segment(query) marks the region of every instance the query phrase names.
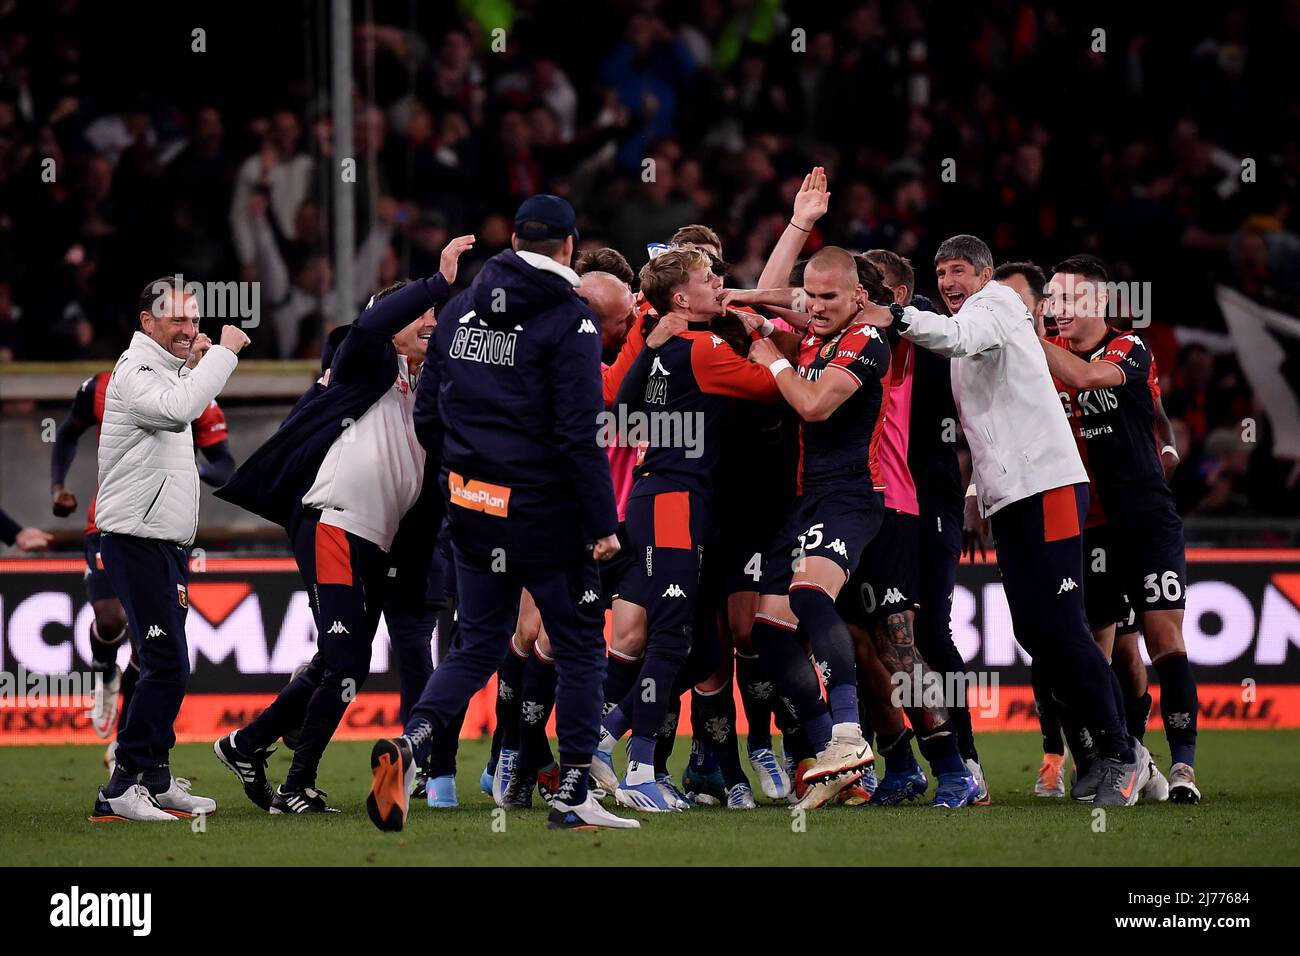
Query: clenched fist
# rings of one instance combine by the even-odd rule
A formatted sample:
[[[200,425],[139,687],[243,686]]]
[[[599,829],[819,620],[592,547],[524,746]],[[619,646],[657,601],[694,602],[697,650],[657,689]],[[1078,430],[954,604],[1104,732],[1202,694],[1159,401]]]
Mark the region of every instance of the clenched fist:
[[[225,325],[221,331],[219,344],[237,354],[241,349],[249,344],[251,340],[242,330],[235,326]]]
[[[77,499],[73,493],[61,486],[53,489],[52,512],[57,517],[65,517],[74,513],[78,505]]]

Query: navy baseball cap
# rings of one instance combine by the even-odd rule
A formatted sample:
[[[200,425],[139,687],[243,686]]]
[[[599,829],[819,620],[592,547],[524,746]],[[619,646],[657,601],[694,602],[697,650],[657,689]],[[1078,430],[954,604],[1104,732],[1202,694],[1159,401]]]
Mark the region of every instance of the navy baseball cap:
[[[568,201],[555,195],[539,194],[526,199],[519,207],[514,220],[515,232],[519,239],[532,240],[562,239],[571,235],[576,241],[579,237],[574,210]],[[525,228],[524,223],[530,224]]]

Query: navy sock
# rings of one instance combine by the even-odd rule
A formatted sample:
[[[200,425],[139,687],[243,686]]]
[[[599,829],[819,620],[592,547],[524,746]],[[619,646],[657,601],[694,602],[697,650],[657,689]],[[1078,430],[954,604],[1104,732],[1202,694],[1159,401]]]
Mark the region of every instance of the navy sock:
[[[557,801],[573,806],[585,802],[588,795],[588,781],[590,765],[590,755],[567,754],[561,754],[560,771],[560,782],[556,797]]]
[[[526,771],[534,770],[549,765],[553,760],[546,729],[547,723],[554,708],[556,696],[556,672],[554,663],[545,661],[535,650],[524,666],[523,683],[523,700],[521,706],[522,726],[520,752],[520,768]]]
[[[164,764],[152,766],[141,773],[140,782],[148,789],[150,793],[156,795],[165,791],[170,788],[172,776],[168,765]]]
[[[773,715],[772,703],[774,687],[761,658],[756,655],[746,656],[737,652],[735,656],[736,682],[739,688],[743,709],[747,719],[747,749],[751,752],[760,749],[770,749],[772,745],[770,729]]]
[[[501,748],[502,729],[499,722],[493,732],[491,744],[489,761],[485,769],[488,774],[494,774]]]
[[[824,677],[833,723],[857,723],[856,664],[852,638],[847,626],[835,609],[834,600],[819,588],[808,586],[791,588],[789,598],[791,609],[808,636],[815,658],[825,670]]]
[[[139,782],[137,774],[132,774],[123,769],[122,765],[118,763],[109,781],[103,788],[105,796],[109,798],[116,798],[122,796],[126,791]]]
[[[1126,700],[1126,722],[1130,735],[1139,741],[1143,741],[1152,704],[1152,696],[1147,692],[1138,698]]]
[[[908,727],[888,739],[882,735],[878,740],[878,751],[884,757],[886,773],[909,774],[919,769],[911,744],[913,733]]]
[[[958,751],[956,732],[950,719],[934,729],[918,736],[918,744],[922,754],[936,775],[955,773],[968,773],[967,769]]]
[[[696,690],[692,690],[692,724],[701,728],[721,770],[725,785],[729,787],[748,781],[740,764],[738,740],[735,729],[735,707],[732,687],[730,683],[710,694],[703,694]]]
[[[752,642],[755,650],[762,656],[773,679],[782,702],[795,723],[803,728],[809,746],[815,753],[821,751],[830,740],[831,721],[823,699],[817,675],[793,633],[759,617],[753,625]]]
[[[611,651],[607,656],[606,675],[603,688],[606,711],[621,701],[633,686],[643,663],[643,658],[629,659]]]
[[[1184,763],[1194,767],[1199,711],[1197,688],[1186,654],[1177,653],[1165,656],[1153,664],[1158,676],[1161,692],[1161,714],[1170,748],[1172,763]]]
[[[518,750],[520,745],[520,730],[523,692],[522,687],[525,659],[516,652],[512,640],[510,650],[498,672],[496,711],[497,726],[501,729],[501,747],[505,749]]]

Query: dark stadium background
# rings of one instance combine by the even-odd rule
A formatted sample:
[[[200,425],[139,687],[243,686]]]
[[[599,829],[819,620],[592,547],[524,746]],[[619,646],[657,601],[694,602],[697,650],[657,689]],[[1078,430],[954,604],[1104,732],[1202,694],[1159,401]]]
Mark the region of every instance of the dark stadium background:
[[[679,224],[704,221],[723,235],[735,285],[752,284],[783,225],[802,175],[815,163],[828,167],[832,205],[806,246],[890,247],[913,259],[920,292],[933,292],[932,253],[946,235],[972,231],[988,241],[999,261],[1028,258],[1046,266],[1078,250],[1102,255],[1117,280],[1151,283],[1154,324],[1146,330],[1184,457],[1173,481],[1191,544],[1255,547],[1253,562],[1191,566],[1191,579],[1237,585],[1245,605],[1219,591],[1205,633],[1261,626],[1267,602],[1284,633],[1282,660],[1260,661],[1255,640],[1218,676],[1300,683],[1294,566],[1300,541],[1298,461],[1273,454],[1281,436],[1227,329],[1214,290],[1226,286],[1288,316],[1300,315],[1300,89],[1279,69],[1300,45],[1300,2],[1180,8],[1157,4],[879,3],[712,0],[624,2],[379,1],[352,4],[357,243],[374,238],[388,251],[378,277],[429,274],[447,237],[471,231],[480,239],[459,283],[509,242],[509,216],[523,195],[545,191],[567,195],[578,210],[584,245],[615,245],[639,267],[648,241],[665,241]],[[330,28],[327,2],[131,3],[1,0],[0,14],[0,502],[21,521],[56,532],[64,566],[4,562],[1,664],[12,666],[16,641],[67,646],[82,599],[75,560],[94,479],[94,451],[87,435],[69,482],[82,508],[67,520],[50,517],[44,423],[61,420],[80,381],[110,365],[129,337],[135,296],[149,278],[177,272],[194,281],[267,280],[266,262],[242,257],[236,234],[248,206],[235,201],[241,165],[258,156],[278,112],[301,127],[295,153],[307,158],[302,197],[278,226],[275,251],[306,295],[324,289],[339,175],[330,148]],[[311,379],[329,317],[313,310],[280,348],[266,318],[223,403],[237,460],[248,456]],[[199,545],[211,554],[283,551],[278,532],[205,494]],[[279,678],[244,674],[231,657],[195,686],[269,691]],[[67,594],[48,621],[13,624],[14,609],[34,593]],[[1277,336],[1294,402],[1298,340]],[[263,584],[281,604],[289,582]],[[505,29],[505,51],[492,50],[493,29]],[[55,182],[40,177],[46,158],[55,159]],[[1254,181],[1242,182],[1243,159],[1255,161]],[[642,181],[644,160],[654,159],[655,181]],[[955,180],[942,180],[943,161],[954,160]],[[204,52],[193,52],[194,30],[203,29]]]

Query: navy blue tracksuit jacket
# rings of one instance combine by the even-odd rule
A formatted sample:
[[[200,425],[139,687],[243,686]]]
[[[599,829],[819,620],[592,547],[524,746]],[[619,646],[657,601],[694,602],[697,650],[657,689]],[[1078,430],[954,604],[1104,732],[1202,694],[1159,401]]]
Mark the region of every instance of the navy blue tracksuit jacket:
[[[596,442],[599,415],[604,411],[601,381],[599,323],[564,276],[531,266],[509,249],[489,259],[466,291],[455,296],[439,313],[438,327],[418,386],[415,429],[430,456],[440,456],[453,543],[465,554],[488,557],[500,548],[514,560],[529,563],[566,563],[582,558],[593,540],[616,533],[617,519],[607,456]]]

